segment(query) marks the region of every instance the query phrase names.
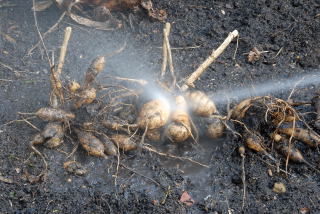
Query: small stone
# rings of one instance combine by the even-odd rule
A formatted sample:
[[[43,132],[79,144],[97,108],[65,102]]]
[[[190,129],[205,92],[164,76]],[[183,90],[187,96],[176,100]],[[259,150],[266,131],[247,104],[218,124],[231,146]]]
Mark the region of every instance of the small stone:
[[[299,210],[301,214],[309,214],[310,213],[310,209],[307,207],[303,207],[305,208],[300,208]]]
[[[267,169],[269,170],[267,172],[270,177],[274,176],[273,175],[273,173],[271,169]]]
[[[16,173],[18,173],[18,175],[21,171],[21,169],[19,168],[15,168]]]
[[[277,182],[274,184],[273,191],[278,194],[282,194],[286,192],[286,186],[281,182]]]

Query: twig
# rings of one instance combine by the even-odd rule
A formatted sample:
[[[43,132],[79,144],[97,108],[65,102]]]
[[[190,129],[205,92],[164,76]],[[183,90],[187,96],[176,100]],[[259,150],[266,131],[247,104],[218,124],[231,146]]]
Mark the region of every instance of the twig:
[[[166,24],[164,29],[163,30],[163,45],[162,49],[163,53],[163,59],[161,71],[161,77],[164,77],[166,71],[167,65],[168,55],[168,51],[166,42],[165,38],[167,33],[169,34],[170,32],[171,26]]]
[[[281,52],[283,49],[283,47],[281,47],[275,56],[270,59],[272,59],[276,58]]]
[[[186,160],[195,164],[197,164],[204,167],[209,168],[209,166],[205,164],[199,162],[191,159],[187,157],[181,157],[166,153],[163,153],[156,150],[152,148],[150,148],[146,143],[142,148],[148,151],[158,154],[158,155],[172,158],[182,160]]]
[[[62,14],[56,23],[49,28],[49,30],[45,32],[42,36],[44,38],[55,30],[60,23],[62,21],[66,14],[66,12],[62,13]],[[26,55],[27,57],[27,55],[30,56],[35,49],[41,44],[41,40],[39,41],[29,49]]]
[[[47,59],[50,67],[54,66],[53,65],[49,57],[49,55],[45,44],[41,33],[39,29],[38,24],[36,13],[35,9],[34,11],[33,9],[33,14],[36,28],[42,44],[44,48]],[[33,4],[33,7],[35,7],[36,3],[35,5],[35,0],[32,0]]]
[[[218,58],[231,42],[232,40],[238,36],[238,32],[237,30],[233,30],[235,31],[231,32],[221,45],[215,50],[212,53],[190,76],[186,81],[184,85],[181,88],[182,91],[186,91],[189,87],[194,87],[194,81],[196,81],[207,68]]]
[[[298,81],[294,84],[294,86],[287,99],[288,103],[289,102],[292,96],[295,91],[295,90],[299,83],[300,84],[305,78],[305,76],[303,77]]]
[[[24,118],[21,119],[33,128],[40,132],[42,131],[30,122]]]
[[[44,155],[38,150],[34,147],[35,146],[31,144],[30,147],[33,151],[34,152],[39,155],[42,159],[45,166],[45,169],[36,177],[39,178],[40,178],[46,174],[48,167],[47,161],[45,159]]]
[[[235,51],[233,57],[234,62],[236,60],[236,56],[239,44],[239,36],[237,36],[236,46]]]

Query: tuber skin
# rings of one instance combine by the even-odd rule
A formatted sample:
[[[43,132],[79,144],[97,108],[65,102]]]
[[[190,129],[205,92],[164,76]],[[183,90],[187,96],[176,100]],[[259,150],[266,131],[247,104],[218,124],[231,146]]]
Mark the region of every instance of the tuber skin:
[[[169,105],[165,100],[159,99],[155,99],[144,104],[141,109],[138,117],[137,122],[138,126],[142,129],[146,129],[147,126],[149,131],[150,130],[157,129],[162,127],[168,122],[170,114],[170,109]]]
[[[169,124],[167,128],[166,134],[170,141],[177,143],[182,142],[186,140],[190,137],[191,133],[190,129],[182,125],[175,122],[170,124]]]
[[[75,129],[75,131],[78,137],[78,139],[83,148],[91,155],[99,157],[107,158],[107,157],[104,153],[105,148],[104,145],[99,139],[89,132],[78,130],[80,129]]]
[[[188,104],[189,104],[192,111],[195,115],[203,117],[208,117],[213,114],[217,113],[217,109],[214,103],[204,92],[197,90],[193,91],[189,91],[185,93],[185,97]]]
[[[137,145],[134,138],[123,134],[116,134],[111,136],[111,140],[122,150],[125,151],[129,151],[137,149]]]
[[[176,108],[171,114],[171,119],[172,121],[168,126],[166,130],[166,134],[169,139],[173,142],[182,142],[188,139],[191,135],[191,128],[190,119],[187,110],[187,105],[185,100],[183,96],[177,96],[175,100],[176,104]]]
[[[54,148],[55,148],[59,146],[63,143],[63,138],[53,137],[49,139],[44,143],[45,148],[46,147],[51,149]]]
[[[118,150],[114,143],[107,137],[103,135],[101,138],[101,141],[104,145],[104,152],[108,155],[113,156],[117,156],[118,152]]]
[[[150,141],[155,142],[160,142],[161,140],[161,133],[160,129],[155,129],[151,130],[148,130],[146,134],[146,136]]]
[[[74,105],[76,107],[74,108],[79,108],[84,105],[92,103],[95,100],[96,96],[96,89],[92,88],[88,88],[82,91],[78,94],[78,98]]]
[[[291,136],[296,139],[306,144],[311,147],[315,148],[316,147],[320,144],[320,139],[319,135],[315,132],[311,130],[299,128],[294,128],[296,129],[290,128],[279,128],[278,131],[280,134],[284,134],[290,137]]]
[[[272,160],[275,161],[275,160],[266,150],[264,145],[264,141],[263,137],[259,134],[255,132],[249,132],[251,133],[246,133],[244,137],[246,146],[251,149],[259,153],[262,153]]]
[[[75,116],[73,113],[64,111],[64,110],[48,107],[42,107],[44,108],[40,108],[35,114],[37,116],[42,119],[46,121],[55,121],[66,122],[75,118]]]
[[[254,133],[252,133],[248,134],[250,133],[246,134],[245,139],[246,146],[251,149],[257,152],[264,152],[262,153],[266,152],[266,151],[263,145],[263,140],[262,136],[258,136],[258,135]]]
[[[89,67],[86,73],[85,74],[84,87],[85,89],[91,87],[92,84],[95,79],[99,73],[100,73],[104,70],[105,66],[105,58],[104,56],[100,56],[93,60],[93,61]]]
[[[304,158],[300,150],[296,148],[292,145],[289,148],[289,139],[278,134],[275,134],[272,136],[275,141],[276,143],[277,141],[276,148],[280,153],[286,157],[289,157],[289,160],[296,163],[303,163],[307,165],[312,168],[318,172],[320,171],[317,169],[310,163]]]
[[[216,118],[210,118],[208,122],[209,124],[207,126],[206,134],[209,138],[213,139],[217,139],[223,136],[225,130],[225,126],[220,119]]]
[[[247,111],[251,106],[251,104],[253,100],[252,98],[248,98],[250,99],[246,99],[242,101],[232,109],[231,116],[232,119],[240,120],[244,118]]]

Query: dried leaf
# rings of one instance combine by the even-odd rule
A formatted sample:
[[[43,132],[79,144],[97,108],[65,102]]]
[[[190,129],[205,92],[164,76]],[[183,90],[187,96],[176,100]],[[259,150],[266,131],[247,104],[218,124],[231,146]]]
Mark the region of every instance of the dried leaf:
[[[195,202],[192,198],[188,193],[189,192],[184,191],[182,195],[181,194],[180,202],[181,202],[187,205],[188,206],[192,206],[194,203]]]

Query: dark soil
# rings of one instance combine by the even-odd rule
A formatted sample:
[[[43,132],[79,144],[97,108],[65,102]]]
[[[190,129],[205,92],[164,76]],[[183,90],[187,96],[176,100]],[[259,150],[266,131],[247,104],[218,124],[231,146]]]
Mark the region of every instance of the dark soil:
[[[193,164],[161,157],[148,152],[131,152],[122,156],[122,162],[139,173],[155,180],[160,186],[148,179],[125,169],[120,169],[115,183],[116,160],[104,160],[88,155],[80,148],[71,159],[76,159],[89,169],[89,173],[84,177],[73,176],[64,171],[62,166],[66,159],[65,151],[69,153],[72,148],[72,142],[68,141],[58,150],[51,150],[40,147],[49,164],[48,176],[44,181],[31,184],[24,178],[27,172],[37,175],[43,167],[42,160],[29,149],[29,139],[37,132],[25,123],[17,122],[0,126],[0,175],[13,181],[10,185],[0,180],[0,213],[241,213],[299,213],[301,208],[309,208],[312,213],[320,213],[320,176],[306,165],[290,164],[288,176],[265,163],[274,164],[269,160],[248,150],[245,161],[247,192],[244,209],[242,211],[243,188],[241,180],[241,158],[236,150],[243,143],[229,134],[219,141],[200,140],[201,150],[196,150],[189,145],[177,146],[166,143],[158,146],[159,150],[193,158],[210,165],[209,169]],[[173,50],[173,60],[180,79],[191,73],[227,36],[235,28],[240,32],[239,45],[235,56],[236,42],[232,43],[218,60],[196,83],[196,87],[208,92],[214,92],[224,89],[237,89],[254,85],[259,92],[259,84],[269,81],[281,84],[282,80],[320,71],[320,0],[269,1],[265,0],[252,1],[240,0],[236,1],[180,0],[154,0],[155,7],[165,9],[168,14],[168,22],[172,23],[170,40],[172,47],[181,49]],[[0,0],[0,104],[0,125],[19,118],[17,112],[34,112],[39,108],[48,105],[49,83],[49,68],[43,49],[36,49],[31,56],[26,55],[29,48],[39,40],[31,10],[32,1],[8,0]],[[67,17],[55,32],[49,35],[45,41],[48,50],[58,55],[65,26],[73,26],[73,32],[63,73],[65,78],[81,81],[84,72],[93,58],[100,54],[111,52],[119,48],[126,39],[128,44],[124,52],[109,59],[105,73],[129,77],[152,77],[158,75],[161,65],[161,52],[163,23],[151,20],[140,12],[136,13],[128,12],[123,15],[127,17],[132,13],[132,27],[127,23],[122,29],[112,32],[106,32],[79,26]],[[62,12],[57,7],[52,7],[45,11],[37,13],[40,31],[45,32],[58,19]],[[298,87],[292,98],[298,101],[310,101],[319,84],[311,84],[304,88]],[[320,166],[318,150],[302,147],[305,157],[316,166]],[[246,54],[254,47],[267,52],[263,54],[260,60],[254,63],[247,62]],[[178,201],[185,190],[195,199],[194,205],[188,206]],[[279,195],[272,191],[274,182],[283,182],[287,188],[287,192]],[[286,99],[295,83],[293,80],[285,89],[277,91],[276,95]],[[32,123],[42,129],[46,124],[37,119],[31,119]],[[225,105],[219,103],[220,111],[225,113]],[[268,168],[273,171],[272,178],[267,174]],[[315,111],[310,106],[305,111]],[[286,167],[281,163],[280,168]]]

